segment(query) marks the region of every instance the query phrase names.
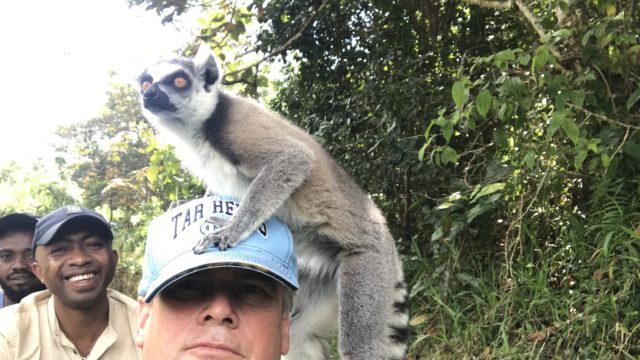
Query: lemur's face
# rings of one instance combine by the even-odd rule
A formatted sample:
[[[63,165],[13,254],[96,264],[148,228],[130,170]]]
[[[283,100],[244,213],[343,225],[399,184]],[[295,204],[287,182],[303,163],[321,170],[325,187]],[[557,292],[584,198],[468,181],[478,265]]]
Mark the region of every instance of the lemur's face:
[[[193,82],[194,76],[192,71],[177,64],[168,62],[164,62],[155,65],[147,69],[139,78],[139,84],[144,108],[153,113],[160,116],[164,113],[172,113],[183,107],[191,95],[193,88]]]
[[[139,88],[144,115],[151,121],[157,121],[162,125],[172,127],[183,125],[190,126],[201,124],[212,112],[216,102],[217,94],[216,83],[218,79],[218,70],[213,56],[207,47],[208,54],[203,55],[199,52],[194,59],[180,58],[160,62],[149,67],[138,78]],[[198,62],[199,57],[202,61]]]

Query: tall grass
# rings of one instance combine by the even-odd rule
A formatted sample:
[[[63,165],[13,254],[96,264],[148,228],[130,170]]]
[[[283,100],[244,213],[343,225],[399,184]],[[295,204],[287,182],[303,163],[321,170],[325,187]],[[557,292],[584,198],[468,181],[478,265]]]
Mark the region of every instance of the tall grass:
[[[636,359],[640,357],[640,192],[640,182],[621,179],[607,182],[594,190],[584,210],[564,213],[554,239],[539,239],[540,221],[533,216],[522,221],[521,237],[516,245],[506,249],[513,252],[475,249],[461,242],[451,244],[449,263],[455,264],[446,276],[423,256],[418,255],[406,260],[412,279],[412,323],[414,330],[410,359]]]

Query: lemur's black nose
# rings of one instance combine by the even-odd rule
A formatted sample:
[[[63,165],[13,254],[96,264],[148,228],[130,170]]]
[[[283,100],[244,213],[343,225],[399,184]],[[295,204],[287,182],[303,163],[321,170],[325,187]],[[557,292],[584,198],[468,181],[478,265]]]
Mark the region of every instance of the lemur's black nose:
[[[158,97],[160,92],[155,85],[144,91],[144,98],[145,100],[149,99],[153,99]]]
[[[169,98],[166,93],[159,89],[157,85],[154,84],[145,91],[143,95],[143,103],[145,108],[153,112],[164,111],[173,111],[177,108],[170,102]]]

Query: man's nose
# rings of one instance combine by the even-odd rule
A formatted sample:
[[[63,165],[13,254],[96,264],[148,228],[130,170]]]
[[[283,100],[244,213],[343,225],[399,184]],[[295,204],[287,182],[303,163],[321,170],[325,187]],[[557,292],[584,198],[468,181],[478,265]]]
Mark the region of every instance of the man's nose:
[[[20,255],[17,255],[15,259],[12,267],[15,269],[31,269],[31,265],[34,261],[33,256],[28,254],[24,254]]]
[[[199,320],[203,325],[208,324],[228,326],[234,328],[238,326],[239,320],[236,310],[236,307],[228,293],[224,292],[219,292],[205,301],[203,308],[199,316]]]
[[[90,257],[87,253],[82,247],[78,246],[73,246],[69,251],[69,263],[73,265],[83,265],[91,261]]]

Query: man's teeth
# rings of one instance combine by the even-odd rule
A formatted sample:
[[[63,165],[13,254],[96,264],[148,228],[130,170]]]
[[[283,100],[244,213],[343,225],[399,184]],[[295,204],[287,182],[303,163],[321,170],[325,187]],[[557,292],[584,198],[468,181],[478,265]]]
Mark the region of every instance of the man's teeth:
[[[84,275],[79,275],[71,277],[69,280],[69,281],[74,282],[85,280],[87,280],[95,277],[95,274],[82,274]]]

